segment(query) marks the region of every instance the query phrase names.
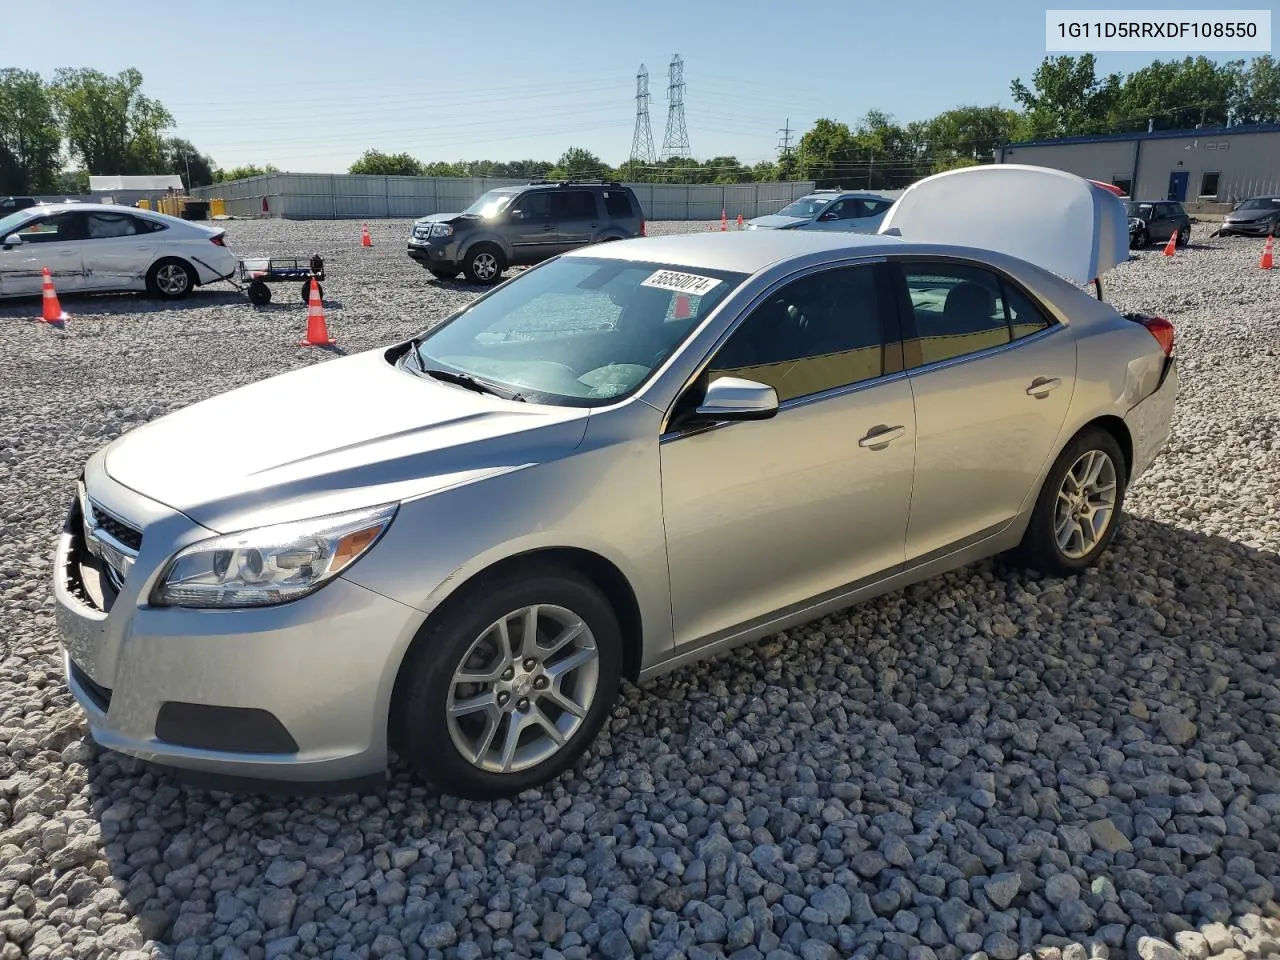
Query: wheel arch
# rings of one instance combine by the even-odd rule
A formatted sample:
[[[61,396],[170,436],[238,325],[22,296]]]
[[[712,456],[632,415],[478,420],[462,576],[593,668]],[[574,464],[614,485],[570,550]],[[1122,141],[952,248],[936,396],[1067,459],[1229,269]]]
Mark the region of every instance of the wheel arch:
[[[1111,414],[1107,414],[1095,418],[1082,425],[1063,445],[1063,449],[1081,434],[1090,429],[1101,428],[1110,434],[1116,441],[1120,448],[1125,460],[1124,465],[1126,484],[1130,478],[1132,473],[1134,453],[1132,436],[1128,426],[1121,417]]]
[[[639,601],[628,579],[612,561],[594,551],[573,547],[539,547],[505,557],[473,573],[448,593],[417,628],[413,638],[403,651],[396,669],[386,721],[388,725],[388,743],[394,742],[393,726],[396,715],[396,706],[402,694],[403,668],[412,650],[440,620],[465,603],[474,590],[488,580],[501,577],[523,567],[544,564],[565,567],[588,579],[605,597],[617,616],[623,639],[623,677],[634,683],[639,677],[643,653],[643,632]]]

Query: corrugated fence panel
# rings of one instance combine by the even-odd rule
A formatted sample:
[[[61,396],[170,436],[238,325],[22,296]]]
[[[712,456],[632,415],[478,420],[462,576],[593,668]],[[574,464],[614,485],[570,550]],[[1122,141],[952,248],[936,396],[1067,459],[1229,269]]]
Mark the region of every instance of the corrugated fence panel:
[[[274,212],[277,216],[293,219],[331,219],[335,217],[335,199],[332,195],[310,194],[288,194],[272,198],[277,207]]]
[[[423,216],[436,211],[427,208],[433,204],[430,199],[425,200],[410,196],[392,196],[387,198],[387,204],[388,216],[398,218],[415,218]]]
[[[742,185],[726,185],[723,189],[723,205],[729,220],[735,220],[740,213],[746,220],[755,216],[756,199],[757,193],[755,184],[744,184]]]

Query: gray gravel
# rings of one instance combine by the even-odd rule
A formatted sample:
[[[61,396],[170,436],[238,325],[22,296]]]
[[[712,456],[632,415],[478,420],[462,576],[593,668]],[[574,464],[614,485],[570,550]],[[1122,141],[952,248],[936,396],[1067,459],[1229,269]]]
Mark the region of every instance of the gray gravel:
[[[1113,300],[1166,313],[1177,325],[1183,383],[1172,445],[1130,497],[1131,516],[1101,569],[1070,580],[1039,579],[991,562],[943,577],[626,692],[600,740],[578,772],[514,802],[474,803],[430,796],[402,772],[381,795],[285,801],[189,790],[141,763],[95,749],[61,679],[48,582],[50,554],[74,478],[88,453],[124,430],[203,396],[331,356],[296,348],[306,312],[289,287],[264,311],[232,293],[202,292],[173,310],[130,296],[65,300],[71,319],[63,332],[32,323],[38,300],[0,308],[0,958],[491,957],[603,958],[908,958],[1260,957],[1280,952],[1274,900],[1280,881],[1280,352],[1280,274],[1258,271],[1259,240],[1206,240],[1168,260],[1152,250],[1114,272]],[[359,223],[230,222],[228,235],[238,252],[326,255],[329,329],[345,350],[366,348],[415,332],[475,295],[465,284],[436,284],[402,252],[407,221],[370,223],[374,249],[359,248]],[[653,223],[654,234],[689,227]]]

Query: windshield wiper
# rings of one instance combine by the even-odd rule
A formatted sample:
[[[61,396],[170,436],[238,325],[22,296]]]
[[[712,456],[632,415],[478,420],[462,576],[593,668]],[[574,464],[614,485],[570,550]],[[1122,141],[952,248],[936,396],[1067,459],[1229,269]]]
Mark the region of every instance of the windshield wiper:
[[[502,390],[486,382],[480,380],[468,374],[438,369],[427,369],[419,367],[423,374],[439,380],[461,386],[476,392],[497,396],[505,399],[524,403],[525,399],[521,394]]]

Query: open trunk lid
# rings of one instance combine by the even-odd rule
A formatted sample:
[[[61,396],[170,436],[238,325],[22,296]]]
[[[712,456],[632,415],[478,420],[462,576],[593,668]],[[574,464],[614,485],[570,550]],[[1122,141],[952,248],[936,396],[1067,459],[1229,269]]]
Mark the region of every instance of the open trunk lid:
[[[908,188],[885,216],[878,233],[920,242],[961,245],[996,251],[1034,264],[1083,287],[1129,257],[1128,217],[1124,204],[1114,193],[1088,180],[1063,171],[1029,165],[993,164],[945,172],[922,179]]]

